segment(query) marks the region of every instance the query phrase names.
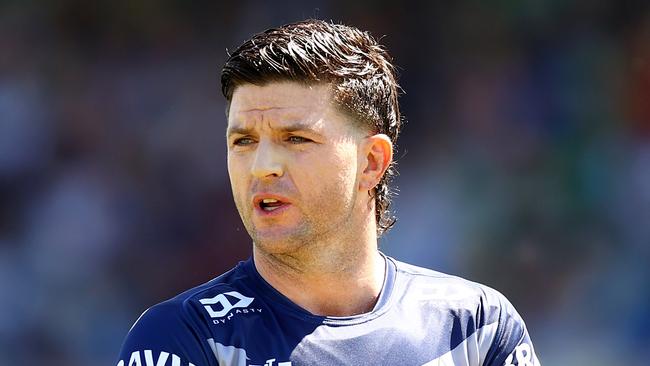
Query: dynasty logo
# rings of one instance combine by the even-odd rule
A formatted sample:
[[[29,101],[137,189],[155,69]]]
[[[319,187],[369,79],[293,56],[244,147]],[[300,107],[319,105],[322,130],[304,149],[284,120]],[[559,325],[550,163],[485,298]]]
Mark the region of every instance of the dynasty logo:
[[[245,296],[235,291],[230,291],[215,296],[211,298],[207,298],[199,300],[207,312],[213,320],[213,324],[223,324],[237,314],[241,314],[262,313],[262,308],[249,308],[255,298]]]

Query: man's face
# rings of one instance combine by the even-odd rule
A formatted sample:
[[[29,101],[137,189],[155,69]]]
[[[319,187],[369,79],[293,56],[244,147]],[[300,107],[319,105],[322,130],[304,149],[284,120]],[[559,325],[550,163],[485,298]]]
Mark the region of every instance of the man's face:
[[[236,88],[230,106],[227,135],[228,153],[228,169],[235,202],[245,227],[260,250],[275,253],[288,252],[319,238],[333,237],[353,223],[359,194],[359,166],[364,163],[359,143],[365,138],[365,133],[334,107],[330,86],[323,84],[309,86],[293,82],[274,82],[263,86],[246,84]]]

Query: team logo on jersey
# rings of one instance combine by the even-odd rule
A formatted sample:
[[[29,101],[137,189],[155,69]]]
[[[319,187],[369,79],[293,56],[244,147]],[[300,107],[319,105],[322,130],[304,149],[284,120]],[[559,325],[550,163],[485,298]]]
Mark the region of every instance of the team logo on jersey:
[[[215,296],[211,298],[207,298],[199,300],[207,312],[213,320],[214,324],[224,323],[232,318],[236,314],[262,313],[262,308],[248,308],[254,300],[254,298],[245,296],[235,291],[230,291]]]

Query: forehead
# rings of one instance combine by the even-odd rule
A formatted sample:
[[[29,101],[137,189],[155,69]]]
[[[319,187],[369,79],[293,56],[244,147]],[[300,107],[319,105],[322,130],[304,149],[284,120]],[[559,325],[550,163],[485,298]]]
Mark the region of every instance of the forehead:
[[[261,86],[249,84],[241,85],[235,89],[230,105],[228,117],[229,127],[255,124],[263,119],[277,123],[299,121],[305,123],[318,121],[335,110],[330,86],[326,84],[307,85],[295,82],[273,82]]]
[[[290,107],[323,107],[329,105],[331,101],[331,85],[326,83],[308,84],[290,81],[277,81],[267,83],[263,85],[245,84],[239,86],[234,90],[231,103],[231,107],[240,110],[259,108],[266,108],[279,106]]]

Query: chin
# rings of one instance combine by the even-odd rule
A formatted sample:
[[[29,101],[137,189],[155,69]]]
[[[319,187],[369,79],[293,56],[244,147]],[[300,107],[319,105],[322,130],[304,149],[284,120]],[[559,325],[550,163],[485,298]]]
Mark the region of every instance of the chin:
[[[264,230],[256,231],[252,237],[256,247],[262,251],[271,254],[283,254],[293,252],[307,243],[302,232],[294,230],[290,230],[286,229],[282,230]]]
[[[284,241],[263,241],[255,240],[254,243],[258,250],[264,253],[277,255],[295,253],[297,249],[301,247],[303,244],[295,243]]]

